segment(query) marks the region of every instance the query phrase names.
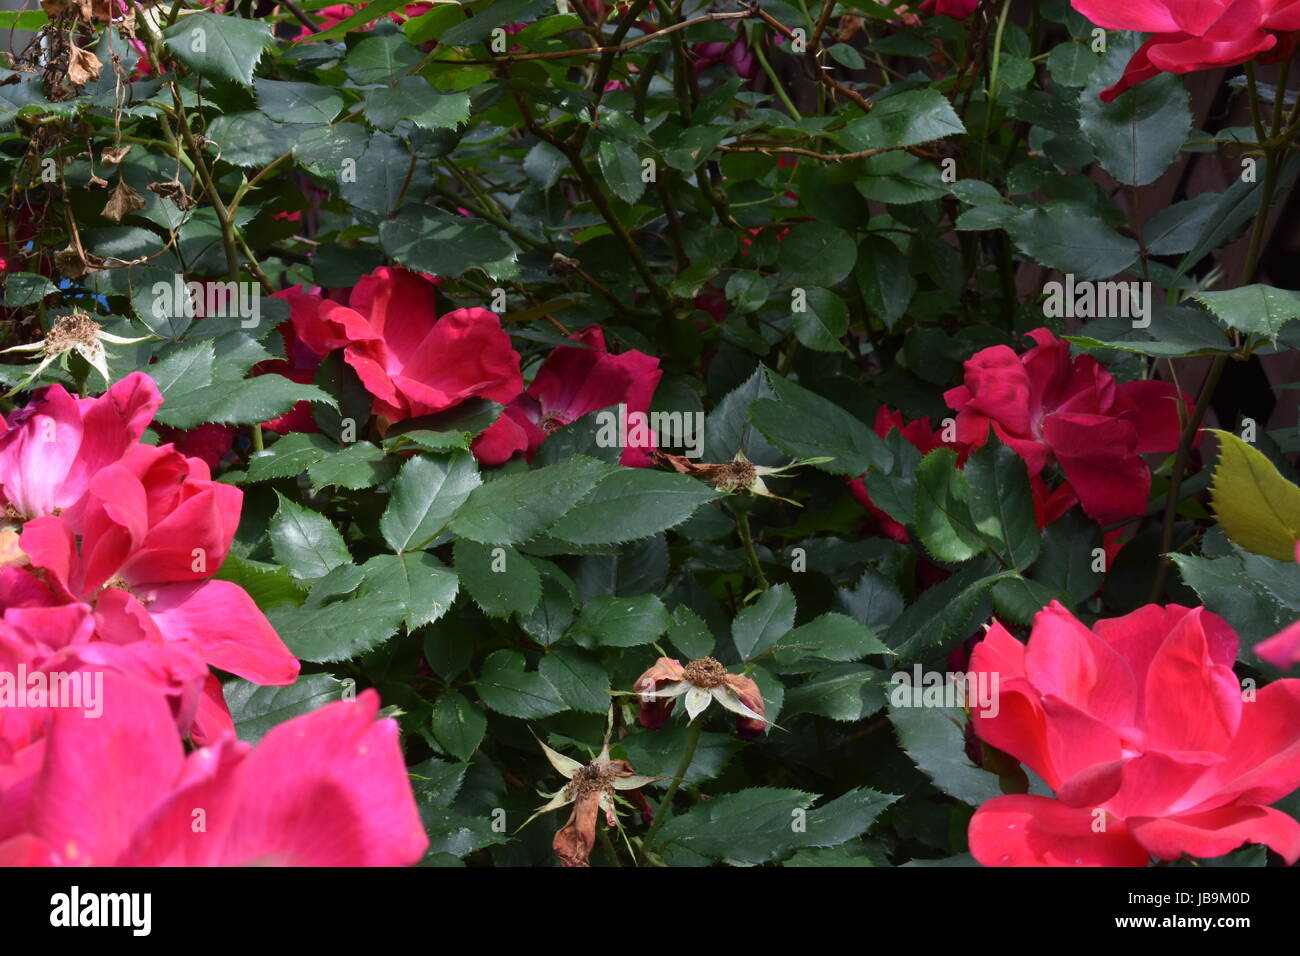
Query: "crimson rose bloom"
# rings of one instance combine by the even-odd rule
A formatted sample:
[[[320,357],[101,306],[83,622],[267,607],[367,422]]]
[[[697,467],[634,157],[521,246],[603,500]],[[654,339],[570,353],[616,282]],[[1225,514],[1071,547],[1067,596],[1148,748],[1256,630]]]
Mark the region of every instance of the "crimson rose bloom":
[[[439,317],[435,309],[435,281],[400,268],[380,267],[353,287],[347,305],[321,299],[313,311],[294,301],[294,330],[303,345],[320,356],[339,347],[374,399],[372,413],[389,423],[445,411],[474,396],[506,404],[519,395],[523,386],[519,368],[520,359],[495,313],[479,308],[458,309]]]
[[[885,439],[894,428],[924,456],[941,447],[950,447],[958,454],[957,467],[963,467],[971,450],[969,446],[955,441],[950,443],[942,440],[943,432],[932,429],[928,415],[906,423],[901,413],[883,405],[878,411],[874,424],[875,433]],[[1030,488],[1036,523],[1041,530],[1059,518],[1077,503],[1078,498],[1067,481],[1050,491],[1040,476],[1035,475],[1030,478]],[[882,535],[900,543],[908,543],[909,536],[906,528],[876,506],[871,499],[867,485],[867,476],[863,475],[849,482],[849,488],[854,497],[876,520]]]
[[[997,690],[997,706],[973,712],[975,731],[983,741],[1019,759],[1054,789],[1056,798],[1017,794],[994,798],[979,807],[968,828],[971,853],[984,865],[1146,865],[1149,855],[1165,860],[1224,855],[1246,842],[1266,844],[1292,864],[1300,857],[1300,822],[1268,806],[1300,786],[1300,680],[1280,680],[1265,686],[1246,702],[1232,667],[1238,653],[1239,638],[1226,622],[1202,608],[1148,605],[1123,617],[1099,620],[1090,631],[1056,601],[1037,615],[1027,647],[996,623],[972,654],[971,672]]]
[[[629,413],[648,413],[655,389],[662,375],[658,359],[633,349],[616,355],[608,353],[602,330],[594,325],[571,337],[583,347],[558,347],[543,362],[526,393],[507,406],[505,413],[473,442],[472,451],[484,465],[500,465],[520,450],[530,460],[548,435],[584,415],[623,403]],[[644,467],[650,463],[649,448],[630,443],[621,456],[623,466]]]
[[[970,16],[979,5],[980,0],[926,0],[921,5],[920,9],[924,12],[947,16],[954,19],[964,19]]]
[[[1087,515],[1106,524],[1145,513],[1152,479],[1141,454],[1175,452],[1181,429],[1175,399],[1180,397],[1191,410],[1190,399],[1170,384],[1149,379],[1118,384],[1107,370],[1089,356],[1070,357],[1069,345],[1043,327],[1028,334],[1037,344],[1020,357],[1010,347],[998,345],[981,350],[965,362],[965,384],[945,392],[945,400],[957,413],[957,441],[979,447],[986,441],[990,424],[1001,441],[1023,457],[1032,480],[1053,460],[1058,463]]]
[[[1070,0],[1075,9],[1097,25],[1109,29],[1139,31],[1153,34],[1130,60],[1120,81],[1100,94],[1103,101],[1110,102],[1131,87],[1162,72],[1185,73],[1244,63],[1260,54],[1289,55],[1296,41],[1291,32],[1300,30],[1300,2],[1294,0],[1110,0]]]

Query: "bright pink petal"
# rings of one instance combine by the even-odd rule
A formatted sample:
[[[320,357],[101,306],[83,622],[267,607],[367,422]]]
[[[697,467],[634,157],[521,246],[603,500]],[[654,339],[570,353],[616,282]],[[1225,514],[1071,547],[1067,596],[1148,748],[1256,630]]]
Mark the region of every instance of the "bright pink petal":
[[[1058,602],[1054,601],[1036,616],[1025,659],[1026,675],[1036,689],[1045,696],[1052,695],[1114,728],[1123,729],[1132,725],[1136,715],[1136,684],[1126,662],[1110,645],[1095,635]]]
[[[1179,619],[1153,659],[1146,676],[1143,723],[1148,748],[1169,751],[1204,751],[1227,754],[1241,719],[1243,706],[1241,688],[1230,666],[1215,660],[1211,650],[1212,636],[1207,636],[1199,609]]]
[[[1300,662],[1300,621],[1297,621],[1274,636],[1256,645],[1253,650],[1259,658],[1280,669],[1286,669]]]
[[[1195,857],[1210,858],[1226,855],[1245,843],[1263,844],[1278,852],[1290,865],[1300,859],[1300,822],[1278,810],[1257,806],[1229,806],[1203,813],[1163,818],[1132,818],[1127,821],[1133,835],[1152,855],[1165,860],[1177,859],[1185,853]]]
[[[242,798],[221,855],[226,865],[263,861],[306,865],[391,866],[415,863],[428,845],[399,745],[397,724],[393,719],[375,720],[379,697],[368,690],[352,701],[339,701],[273,728],[245,761]]]
[[[284,644],[245,590],[232,582],[209,580],[201,582],[159,585],[148,589],[142,594],[151,617],[168,640],[189,639],[199,647],[205,661],[211,666],[260,684],[280,686],[292,683],[298,676],[300,664]]]
[[[1093,829],[1099,818],[1089,809],[1068,807],[1056,800],[1031,795],[1013,795],[994,798],[981,806],[969,822],[968,833],[971,854],[982,864],[988,866],[1146,866],[1148,859],[1146,851],[1131,837],[1122,821],[1112,817],[1104,817],[1104,830]]]
[[[1071,5],[1091,22],[1106,29],[1148,32],[1171,32],[1179,29],[1171,9],[1176,0],[1071,0]]]
[[[183,766],[183,749],[170,711],[163,697],[134,679],[109,671],[103,675],[103,714],[96,719],[85,715],[82,710],[56,707],[46,744],[46,759],[33,803],[32,831],[51,846],[59,863],[77,865],[112,865],[130,842],[133,832],[155,803],[165,795]]]

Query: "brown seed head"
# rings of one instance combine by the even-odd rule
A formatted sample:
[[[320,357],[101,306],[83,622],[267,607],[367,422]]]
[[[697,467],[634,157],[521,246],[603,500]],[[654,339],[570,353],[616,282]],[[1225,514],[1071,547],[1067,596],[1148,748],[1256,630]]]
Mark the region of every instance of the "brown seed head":
[[[615,775],[615,769],[608,764],[591,764],[577,770],[566,789],[570,797],[576,798],[588,793],[601,792],[610,789]]]
[[[75,313],[71,315],[58,318],[45,338],[45,353],[51,355],[61,354],[79,345],[93,347],[96,343],[96,333],[100,331],[101,326],[84,313]]]
[[[727,675],[725,668],[717,661],[710,657],[690,661],[684,668],[684,679],[700,689],[712,689],[723,684]]]

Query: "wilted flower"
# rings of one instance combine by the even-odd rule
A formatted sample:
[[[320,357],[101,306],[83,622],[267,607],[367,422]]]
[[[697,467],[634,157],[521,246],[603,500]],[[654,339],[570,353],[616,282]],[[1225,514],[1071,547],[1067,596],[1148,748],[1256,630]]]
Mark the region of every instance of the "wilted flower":
[[[15,394],[32,381],[51,364],[73,351],[80,355],[103,376],[106,383],[111,382],[104,343],[123,345],[133,344],[146,340],[149,336],[127,338],[103,331],[100,325],[83,312],[58,317],[42,341],[6,348],[4,352],[38,352],[42,354],[41,362],[21,383],[13,388],[5,397]]]
[[[659,452],[653,456],[656,463],[667,464],[679,473],[706,481],[725,494],[731,494],[746,491],[752,494],[781,500],[797,506],[799,503],[771,493],[762,479],[767,476],[786,477],[785,473],[799,466],[823,464],[831,458],[816,458],[796,461],[779,467],[758,466],[753,464],[742,451],[738,451],[732,461],[725,463],[708,463],[696,462],[686,457]]]
[[[673,658],[661,657],[636,682],[634,687],[641,699],[640,723],[651,729],[659,729],[670,714],[675,704],[674,698],[684,695],[688,719],[693,720],[715,700],[726,709],[739,715],[736,728],[739,735],[748,739],[756,738],[770,722],[765,719],[765,703],[756,683],[746,676],[730,674],[721,663],[709,656],[690,661],[684,666]]]
[[[573,803],[570,819],[557,832],[553,841],[553,851],[564,866],[586,867],[596,838],[596,828],[600,811],[604,811],[607,826],[619,827],[614,793],[622,791],[635,791],[663,777],[637,775],[628,761],[610,758],[609,745],[613,711],[611,707],[610,720],[600,754],[589,764],[585,765],[552,749],[539,739],[539,743],[551,765],[569,781],[526,821],[523,826],[543,813]]]

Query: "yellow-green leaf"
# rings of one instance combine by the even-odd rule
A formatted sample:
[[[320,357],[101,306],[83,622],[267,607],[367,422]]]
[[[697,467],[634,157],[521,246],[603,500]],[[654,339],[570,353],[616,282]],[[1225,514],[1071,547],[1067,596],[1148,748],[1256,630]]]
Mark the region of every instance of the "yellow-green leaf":
[[[1296,543],[1300,536],[1300,487],[1283,478],[1266,456],[1230,432],[1209,429],[1220,441],[1219,458],[1215,468],[1211,490],[1212,503],[1221,527],[1229,539],[1249,551],[1279,560],[1294,560]]]

